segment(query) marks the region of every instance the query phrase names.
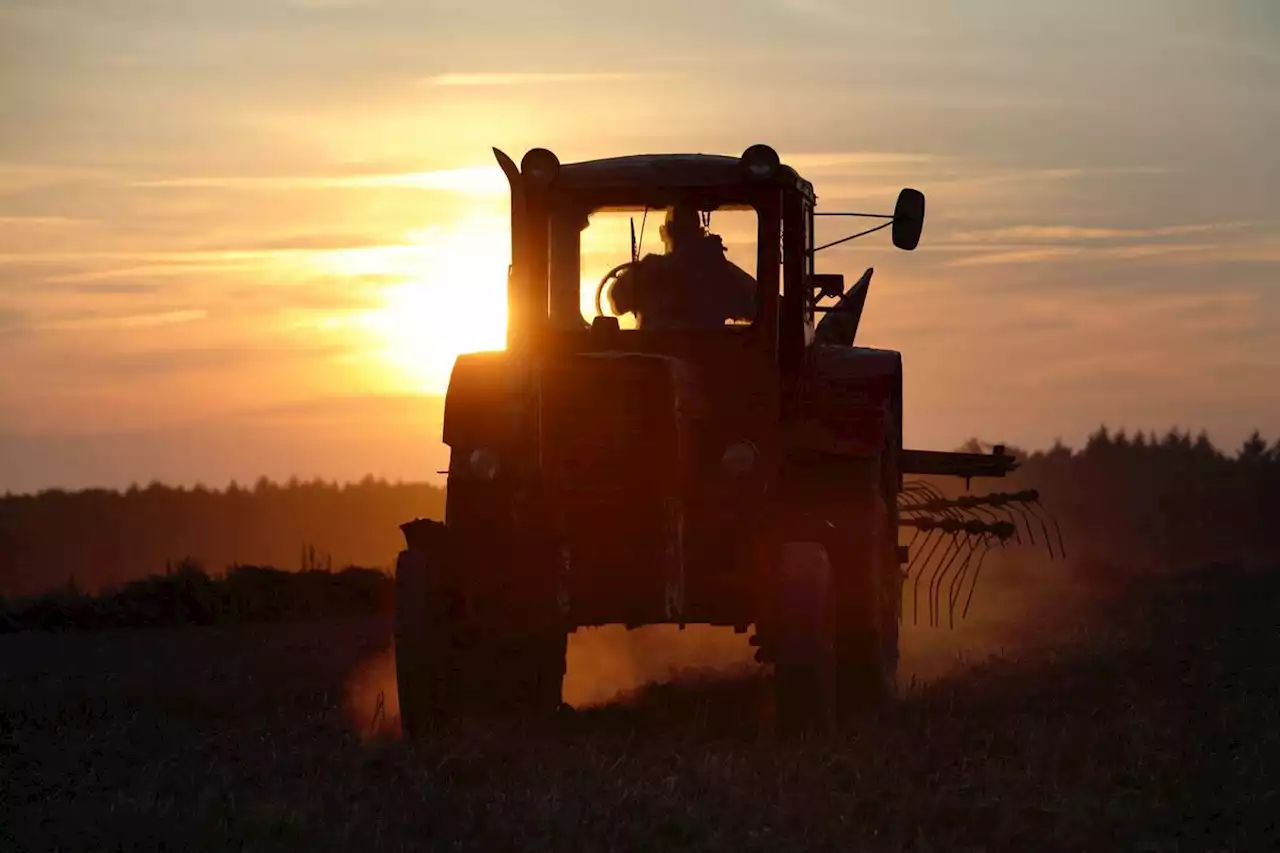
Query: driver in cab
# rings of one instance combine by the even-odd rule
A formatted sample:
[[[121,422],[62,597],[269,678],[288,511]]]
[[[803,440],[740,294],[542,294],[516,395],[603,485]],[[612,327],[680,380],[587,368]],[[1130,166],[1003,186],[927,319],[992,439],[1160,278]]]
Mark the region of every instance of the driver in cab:
[[[756,315],[757,283],[753,277],[728,259],[722,237],[703,228],[698,210],[690,204],[678,204],[668,210],[660,235],[665,247],[665,255],[650,254],[621,271],[609,295],[610,308],[615,316],[634,312],[639,330],[699,330],[721,328],[729,321],[752,321]]]

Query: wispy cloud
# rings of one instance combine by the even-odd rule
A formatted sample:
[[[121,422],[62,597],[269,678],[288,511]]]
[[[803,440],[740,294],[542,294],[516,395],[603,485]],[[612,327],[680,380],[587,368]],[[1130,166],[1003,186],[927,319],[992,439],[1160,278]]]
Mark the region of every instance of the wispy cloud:
[[[1052,260],[1075,259],[1083,261],[1114,260],[1152,260],[1172,256],[1186,258],[1220,249],[1216,244],[1147,243],[1143,244],[1101,247],[1080,245],[1074,246],[1050,246],[1019,248],[984,252],[954,259],[945,265],[955,267],[965,267],[1010,264],[1034,263]]]
[[[906,18],[892,19],[885,16],[869,14],[866,6],[859,8],[847,3],[836,0],[776,0],[776,4],[783,12],[815,19],[824,25],[848,28],[858,27],[861,32],[872,30],[878,35],[917,37],[927,36],[931,33],[924,22],[910,23]]]
[[[52,228],[70,226],[77,226],[92,222],[95,220],[74,217],[56,216],[22,215],[0,215],[0,227],[6,228],[17,227],[31,227]]]
[[[820,152],[781,154],[781,160],[799,171],[884,166],[915,165],[927,163],[936,163],[951,159],[937,154],[885,151],[852,151],[848,152]]]
[[[1024,263],[1067,258],[1094,260],[1117,260],[1156,259],[1168,256],[1187,258],[1199,256],[1216,257],[1217,253],[1245,250],[1258,247],[1256,242],[1205,241],[1202,236],[1241,230],[1255,225],[1247,222],[1225,222],[1151,227],[1097,227],[1066,225],[1024,225],[956,232],[949,241],[930,247],[932,251],[969,253],[948,262],[955,267]],[[1192,242],[1180,238],[1201,236],[1200,240]]]
[[[375,7],[383,5],[383,0],[283,0],[285,6],[293,8],[311,11],[344,10],[356,8]]]
[[[432,86],[467,87],[518,86],[541,85],[560,83],[590,83],[632,80],[671,75],[665,72],[583,72],[463,72],[444,73],[425,78],[422,82]]]
[[[114,316],[93,316],[42,323],[32,326],[36,331],[73,331],[91,329],[126,329],[149,328],[199,321],[207,318],[207,312],[202,309],[183,309],[160,312],[131,314]]]
[[[77,182],[98,182],[111,180],[119,176],[107,170],[85,167],[76,167],[31,163],[0,162],[0,193],[17,193],[62,184]]]
[[[497,166],[477,166],[395,173],[336,176],[184,176],[138,181],[131,185],[137,188],[210,189],[278,191],[283,190],[317,190],[355,188],[400,188],[449,192],[473,195],[492,195],[505,193],[508,189],[505,179]]]
[[[960,232],[953,235],[955,240],[974,242],[1038,242],[1042,241],[1061,242],[1133,239],[1147,239],[1198,234],[1232,227],[1232,223],[1204,223],[1198,224],[1144,228],[1098,227],[1067,225],[1026,225]]]

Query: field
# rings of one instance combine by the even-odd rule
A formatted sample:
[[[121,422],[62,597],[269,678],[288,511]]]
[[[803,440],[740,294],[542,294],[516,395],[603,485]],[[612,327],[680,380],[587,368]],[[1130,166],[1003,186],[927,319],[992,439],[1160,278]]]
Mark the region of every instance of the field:
[[[1154,580],[1083,601],[1053,593],[984,628],[979,653],[1004,644],[1007,653],[961,666],[923,640],[944,643],[936,629],[912,629],[907,669],[937,677],[909,689],[897,710],[842,737],[787,742],[770,732],[766,674],[696,671],[579,711],[541,732],[462,731],[416,746],[396,740],[387,619],[380,616],[256,625],[13,633],[0,637],[0,850],[656,850],[1264,850],[1280,844],[1274,771],[1280,759],[1280,675],[1273,663],[1280,651],[1272,601],[1280,600],[1280,574],[1218,567]],[[569,666],[581,697],[607,673],[627,670],[599,639],[591,651],[579,640]],[[724,662],[725,649],[711,648],[706,659]],[[1025,642],[1031,624],[1042,641]],[[636,683],[649,674],[625,672]]]

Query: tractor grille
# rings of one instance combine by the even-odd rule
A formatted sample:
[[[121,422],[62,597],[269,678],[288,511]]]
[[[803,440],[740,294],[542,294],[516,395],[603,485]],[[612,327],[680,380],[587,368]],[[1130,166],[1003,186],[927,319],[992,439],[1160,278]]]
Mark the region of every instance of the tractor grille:
[[[542,387],[542,466],[544,481],[558,500],[570,504],[660,503],[679,494],[688,444],[682,405],[684,396],[678,361],[658,356],[601,354],[576,356],[545,370]]]

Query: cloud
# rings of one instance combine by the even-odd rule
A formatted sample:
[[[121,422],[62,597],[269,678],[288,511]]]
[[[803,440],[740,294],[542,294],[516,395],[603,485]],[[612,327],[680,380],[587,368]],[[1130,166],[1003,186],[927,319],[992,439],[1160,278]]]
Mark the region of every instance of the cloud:
[[[77,226],[97,221],[91,219],[60,216],[14,215],[0,215],[0,228],[25,227],[31,227],[52,228],[70,226]]]
[[[1226,242],[1187,241],[1182,238],[1257,228],[1261,223],[1239,222],[1217,222],[1149,227],[1050,225],[1018,225],[953,232],[949,239],[927,246],[928,251],[967,254],[949,261],[947,265],[956,267],[1027,263],[1068,258],[1087,260],[1118,260],[1157,259],[1165,257],[1220,259],[1218,253],[1244,250],[1250,243],[1234,238]]]
[[[1096,227],[1065,225],[1027,225],[959,232],[952,236],[959,241],[982,242],[991,241],[1036,242],[1041,241],[1066,242],[1100,240],[1135,239],[1145,239],[1196,234],[1233,227],[1231,223],[1206,223],[1200,224],[1146,228]]]
[[[18,193],[68,183],[111,181],[119,176],[114,173],[102,169],[30,163],[0,162],[0,194]]]
[[[92,329],[125,329],[148,328],[193,322],[206,319],[208,315],[204,309],[181,309],[168,311],[109,316],[90,316],[35,324],[33,328],[38,331],[74,331]]]
[[[309,11],[319,11],[342,10],[359,8],[376,7],[383,5],[383,0],[284,0],[284,6]]]
[[[401,188],[458,193],[468,195],[496,195],[508,192],[506,180],[496,165],[482,166],[474,165],[447,169],[395,173],[334,176],[191,176],[154,179],[134,182],[132,187],[151,189],[207,189],[275,191],[288,190],[319,190],[353,188]]]
[[[666,73],[646,72],[503,72],[459,73],[455,72],[436,75],[426,78],[423,83],[433,86],[460,87],[501,87],[539,85],[558,83],[590,83],[632,80],[670,75]]]
[[[882,166],[915,165],[948,161],[952,158],[930,153],[918,153],[887,151],[852,151],[848,152],[824,152],[781,154],[781,160],[801,173],[828,169],[859,168]]]
[[[955,259],[948,262],[947,266],[963,267],[993,264],[1035,263],[1066,258],[1080,254],[1083,250],[1077,247],[1049,247],[1047,248],[1030,248],[980,254]]]
[[[870,30],[878,36],[901,36],[916,38],[932,35],[928,25],[919,21],[911,22],[904,18],[894,19],[881,15],[869,14],[867,7],[850,8],[851,4],[829,0],[774,0],[782,12],[800,15],[817,20],[823,25],[858,29],[861,35]]]

